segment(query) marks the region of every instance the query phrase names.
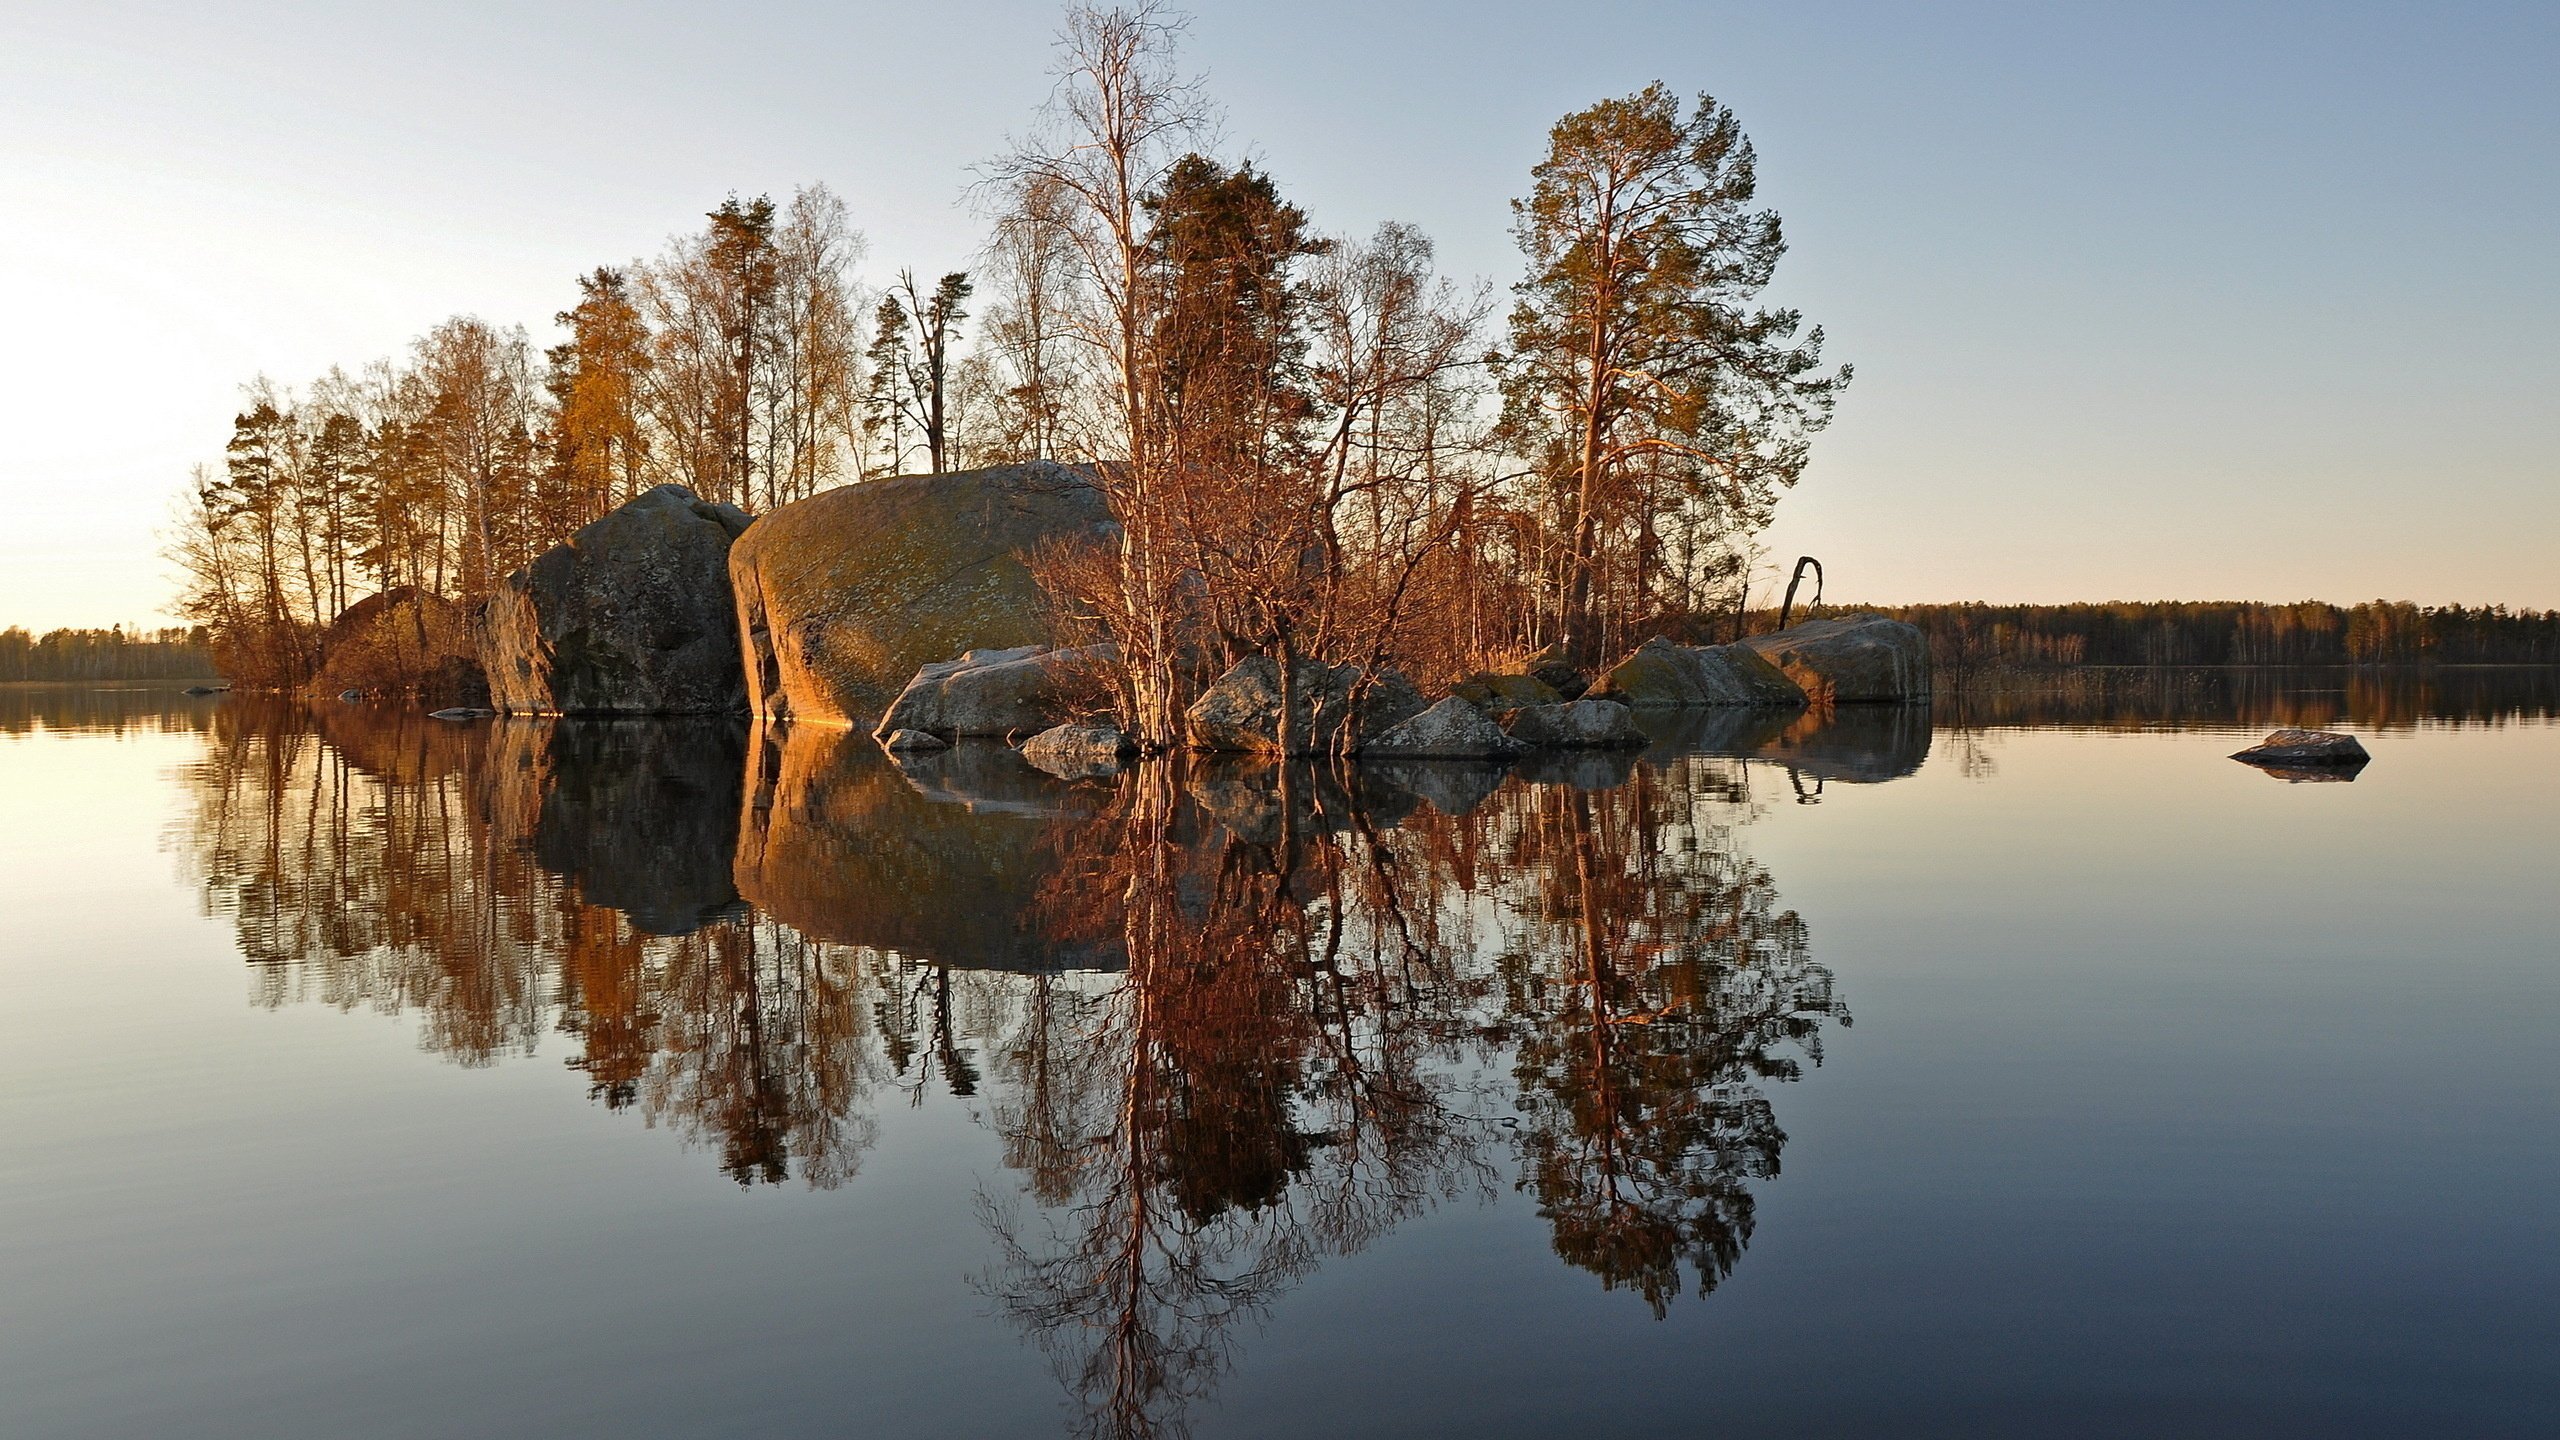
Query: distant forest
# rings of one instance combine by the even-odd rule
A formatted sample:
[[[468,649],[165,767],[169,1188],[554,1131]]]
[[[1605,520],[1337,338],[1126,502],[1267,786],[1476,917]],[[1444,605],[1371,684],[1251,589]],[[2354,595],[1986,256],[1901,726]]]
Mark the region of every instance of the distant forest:
[[[217,672],[203,632],[179,628],[128,631],[119,626],[106,629],[56,629],[38,636],[19,626],[0,630],[0,683],[38,681],[83,681],[211,678]]]
[[[2477,664],[2560,664],[2560,611],[2416,604],[2377,600],[2346,607],[2320,602],[2113,602],[2058,605],[1993,605],[1974,603],[1872,607],[1920,626],[1931,635],[1935,662],[1956,679],[1977,670],[2059,668],[2087,665],[2166,666]]]

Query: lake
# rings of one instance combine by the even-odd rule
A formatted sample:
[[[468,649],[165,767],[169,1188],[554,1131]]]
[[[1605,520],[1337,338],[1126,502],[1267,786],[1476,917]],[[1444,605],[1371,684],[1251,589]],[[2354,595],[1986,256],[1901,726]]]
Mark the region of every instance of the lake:
[[[0,1433],[13,1437],[675,1436],[2550,1435],[2560,1400],[2560,683],[2547,671],[2428,674],[2137,672],[1974,705],[1658,722],[1643,754],[1329,772],[1196,759],[1068,785],[987,744],[894,763],[862,735],[705,722],[438,722],[387,709],[133,691],[0,690]],[[2296,782],[2225,757],[2286,723],[2352,729],[2374,757],[2345,783]]]

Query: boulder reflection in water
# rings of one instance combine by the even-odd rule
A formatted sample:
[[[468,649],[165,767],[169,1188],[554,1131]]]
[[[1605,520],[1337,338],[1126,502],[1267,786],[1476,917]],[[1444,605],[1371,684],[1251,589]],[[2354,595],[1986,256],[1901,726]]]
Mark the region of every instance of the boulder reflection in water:
[[[839,1185],[858,1173],[885,1097],[967,1096],[1011,1172],[978,1195],[995,1250],[981,1288],[1050,1355],[1095,1433],[1169,1433],[1226,1368],[1244,1328],[1311,1269],[1446,1201],[1526,1192],[1564,1260],[1661,1314],[1682,1294],[1711,1290],[1739,1261],[1785,1140],[1765,1087],[1820,1059],[1823,1030],[1846,1019],[1804,928],[1736,837],[1761,806],[1751,761],[1659,744],[1645,755],[1571,755],[1557,771],[1424,763],[1369,768],[1181,758],[1136,765],[1109,783],[1057,781],[992,744],[895,759],[850,730],[580,722],[446,726],[341,706],[323,743],[304,711],[224,712],[188,844],[208,904],[234,917],[269,1004],[307,997],[420,1014],[429,1048],[478,1064],[569,1034],[594,1093],[710,1150],[738,1181]],[[1831,719],[1725,741],[1840,779],[1906,774],[1926,754],[1926,729]]]

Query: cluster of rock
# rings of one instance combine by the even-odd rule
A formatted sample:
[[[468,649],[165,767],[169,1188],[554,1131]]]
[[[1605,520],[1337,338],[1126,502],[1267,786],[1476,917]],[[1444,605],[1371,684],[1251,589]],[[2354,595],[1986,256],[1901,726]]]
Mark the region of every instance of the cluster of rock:
[[[1110,544],[1118,534],[1100,492],[1084,470],[1044,462],[849,486],[750,517],[664,485],[613,511],[510,578],[476,613],[419,592],[388,592],[341,617],[334,683],[376,694],[388,684],[361,670],[363,656],[389,653],[388,671],[485,678],[485,703],[501,712],[583,714],[755,713],[769,719],[845,725],[877,719],[872,735],[886,749],[916,758],[977,736],[1017,743],[1034,766],[1071,779],[1110,775],[1135,749],[1114,720],[1116,655],[1108,645],[1062,649],[1028,558],[1044,550]],[[1593,676],[1552,648],[1465,678],[1435,702],[1395,672],[1301,659],[1248,656],[1206,687],[1185,715],[1185,739],[1196,749],[1273,757],[1351,754],[1387,767],[1634,752],[1669,721],[1638,716],[1683,711],[1789,712],[1810,706],[1927,699],[1928,647],[1917,628],[1881,617],[1852,615],[1715,647],[1651,639]],[[435,689],[456,719],[479,713],[482,689],[459,681]]]

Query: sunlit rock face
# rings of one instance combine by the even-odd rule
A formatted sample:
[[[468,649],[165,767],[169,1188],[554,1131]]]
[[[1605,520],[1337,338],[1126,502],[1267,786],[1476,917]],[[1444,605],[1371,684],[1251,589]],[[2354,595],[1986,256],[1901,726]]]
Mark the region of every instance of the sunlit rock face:
[[[360,600],[335,618],[321,635],[321,666],[309,689],[327,697],[354,690],[368,697],[408,696],[437,703],[480,704],[489,696],[470,607],[414,587],[400,586]]]
[[[728,575],[728,553],[750,518],[732,506],[705,503],[678,485],[651,490],[582,529],[505,582],[487,604],[479,631],[493,704],[510,713],[611,714],[733,713],[744,709],[745,690]]]
[[[1105,541],[1115,532],[1102,494],[1080,469],[1043,462],[973,471],[880,480],[841,487],[779,508],[762,517],[728,556],[750,706],[767,717],[850,725],[880,717],[920,669],[967,653],[1049,644],[1046,600],[1023,558],[1046,542]]]
[[[1024,971],[1107,968],[1118,963],[1112,949],[1053,934],[1042,905],[1043,889],[1054,868],[1052,830],[1089,811],[1096,797],[1035,770],[1002,745],[976,741],[893,761],[865,736],[832,727],[800,726],[782,738],[763,731],[756,745],[756,770],[740,825],[734,870],[736,889],[757,909],[813,939],[896,951],[911,959],[961,967]]]
[[[1690,647],[1656,636],[1617,663],[1594,683],[1590,695],[1640,709],[1673,709],[1719,707],[1794,708],[1806,703],[1806,692],[1766,656],[1745,645]]]
[[[1817,704],[1924,701],[1933,691],[1928,638],[1915,626],[1880,616],[1857,615],[1806,622],[1769,635],[1750,637],[1740,642],[1769,660]]]

